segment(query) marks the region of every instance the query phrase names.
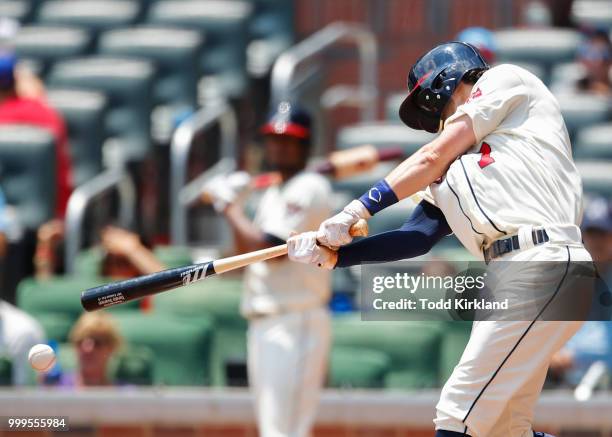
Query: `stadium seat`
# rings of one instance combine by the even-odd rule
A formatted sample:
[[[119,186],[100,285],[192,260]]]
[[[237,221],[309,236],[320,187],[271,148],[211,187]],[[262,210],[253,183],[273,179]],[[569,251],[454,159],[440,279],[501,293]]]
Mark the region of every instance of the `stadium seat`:
[[[197,91],[197,56],[201,52],[202,38],[198,32],[190,30],[160,27],[136,27],[109,31],[101,35],[99,43],[99,52],[106,55],[117,56],[129,56],[143,58],[154,62],[158,69],[158,79],[155,84],[155,103],[162,104],[186,105],[193,109],[196,105]]]
[[[602,196],[608,198],[612,198],[612,163],[599,160],[597,161],[577,161],[576,164],[582,178],[583,186],[585,193]]]
[[[397,92],[390,95],[386,98],[385,105],[385,116],[387,121],[401,123],[399,116],[399,109],[402,102],[406,96],[407,90],[405,91]]]
[[[205,35],[205,46],[200,59],[200,70],[205,75],[214,75],[219,82],[226,95],[235,98],[241,96],[246,86],[246,47],[248,40],[248,21],[252,12],[251,2],[235,0],[164,0],[156,3],[151,6],[148,16],[148,21],[155,24],[173,26],[198,30]]]
[[[39,128],[23,125],[1,125],[0,130],[0,185],[7,199],[7,203],[16,207],[18,212],[20,222],[27,228],[33,230],[54,216],[55,204],[56,168],[54,164],[56,160],[54,139],[48,131]]]
[[[585,75],[585,66],[578,62],[566,62],[554,65],[551,71],[550,82],[550,88],[554,94],[566,92],[575,88],[575,83]]]
[[[154,253],[161,263],[168,268],[173,268],[185,266],[193,263],[193,259],[191,254],[191,250],[187,247],[175,246],[156,246],[154,249]]]
[[[590,126],[579,130],[573,145],[574,147],[574,158],[581,160],[607,160],[612,161],[612,123],[607,123]]]
[[[527,62],[549,66],[554,63],[563,62],[573,60],[578,46],[581,40],[581,36],[579,32],[573,30],[556,28],[540,28],[538,29],[503,29],[495,32],[496,50],[496,55],[499,62]]]
[[[111,135],[118,138],[122,145],[121,151],[126,159],[130,161],[140,161],[148,154],[151,145],[150,138],[150,116],[152,108],[152,90],[155,73],[154,67],[149,61],[112,57],[96,56],[62,61],[55,64],[51,70],[48,80],[51,85],[59,87],[76,87],[101,92],[107,95],[109,103],[109,108],[105,121],[105,130]]]
[[[361,347],[386,353],[391,361],[391,368],[385,377],[385,386],[389,388],[399,388],[404,389],[415,388],[436,387],[438,383],[440,346],[442,338],[442,322],[429,321],[419,322],[396,322],[392,323],[371,321],[363,322],[357,317],[351,315],[334,318],[333,323],[333,345],[340,346]]]
[[[46,340],[50,340],[60,342],[64,342],[68,341],[68,337],[75,320],[74,316],[71,314],[56,312],[35,312],[34,314],[37,320],[43,328],[46,335]]]
[[[11,386],[12,384],[13,367],[12,362],[9,358],[5,357],[0,357],[0,386]]]
[[[75,186],[79,186],[92,178],[101,172],[103,167],[102,156],[102,145],[106,137],[106,133],[104,129],[104,118],[107,107],[107,100],[104,94],[92,91],[69,89],[52,89],[47,89],[47,97],[49,104],[61,113],[67,125],[70,145],[70,153],[73,170],[73,182]]]
[[[242,283],[239,279],[216,278],[209,278],[204,281],[166,293],[156,295],[153,304],[154,311],[161,315],[172,315],[186,319],[196,319],[202,316],[210,317],[214,322],[214,329],[210,361],[211,373],[211,384],[217,386],[223,386],[227,384],[226,369],[228,362],[246,360],[246,332],[247,322],[239,313],[239,304],[242,292]]]
[[[0,18],[7,18],[15,20],[21,23],[27,22],[32,16],[32,5],[29,1],[25,0],[4,0],[0,2]]]
[[[561,111],[572,140],[577,131],[591,125],[604,122],[610,120],[610,112],[611,106],[610,101],[606,98],[601,96],[569,92],[565,93],[555,94],[560,105]]]
[[[328,386],[339,388],[382,388],[384,385],[384,380],[385,376],[391,367],[391,361],[389,357],[386,353],[376,350],[371,350],[361,347],[336,346],[331,350],[328,377]]]
[[[379,148],[392,147],[401,147],[407,156],[413,153],[436,136],[427,132],[414,130],[402,124],[397,123],[379,122],[373,122],[371,123],[362,123],[345,127],[340,130],[337,137],[337,149],[345,149],[365,144],[371,144]]]
[[[440,383],[441,385],[448,379],[458,362],[469,339],[471,331],[471,322],[453,321],[446,323],[444,330],[441,349],[440,360]]]
[[[113,318],[117,321],[122,335],[130,347],[145,346],[153,350],[154,360],[154,385],[210,385],[210,370],[212,337],[214,332],[212,320],[203,314],[197,318],[173,317],[167,314],[145,314],[137,312],[129,313],[114,313]]]
[[[15,49],[19,57],[36,61],[42,63],[43,70],[42,73],[45,73],[53,62],[66,58],[87,54],[91,47],[91,37],[88,32],[77,27],[28,25],[20,28],[15,38]]]
[[[608,30],[612,29],[612,6],[609,1],[601,0],[575,0],[572,5],[571,17],[573,22],[582,27],[593,28],[607,28]]]
[[[83,311],[80,302],[80,293],[88,288],[100,285],[111,281],[110,279],[91,277],[80,277],[58,276],[45,280],[39,280],[32,278],[23,279],[18,286],[16,299],[18,307],[37,318],[40,317],[41,323],[53,333],[55,340],[61,341],[66,338],[72,323],[74,323]],[[139,301],[133,301],[122,305],[118,305],[108,310],[113,313],[126,312],[139,309]]]
[[[140,6],[138,1],[126,0],[72,0],[68,2],[61,0],[45,1],[41,6],[37,18],[37,22],[44,24],[58,25],[72,25],[84,28],[95,33],[113,28],[122,27],[132,24],[138,19],[140,12]]]

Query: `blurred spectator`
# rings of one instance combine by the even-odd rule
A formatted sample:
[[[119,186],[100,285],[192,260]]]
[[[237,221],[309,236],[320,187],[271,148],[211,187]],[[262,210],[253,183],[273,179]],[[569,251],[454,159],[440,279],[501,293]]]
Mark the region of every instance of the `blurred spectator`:
[[[612,322],[598,321],[587,321],[575,335],[558,353],[553,356],[550,366],[551,377],[559,382],[572,385],[576,385],[595,361],[604,361],[612,371]],[[594,260],[600,275],[609,288],[612,281],[612,206],[608,200],[600,197],[590,200],[585,211],[582,226],[584,244]]]
[[[73,373],[63,373],[57,385],[67,387],[98,386],[114,385],[115,381],[109,380],[109,364],[111,359],[121,347],[123,340],[112,318],[104,312],[95,312],[93,313],[84,313],[77,321],[70,333],[70,341],[76,350],[77,360],[77,370]]]
[[[17,59],[13,52],[3,50],[0,54],[0,124],[27,124],[41,127],[50,131],[56,140],[56,158],[57,188],[56,217],[63,218],[70,193],[72,189],[71,169],[66,126],[59,114],[47,105],[43,98],[43,89],[41,84],[35,76],[26,70],[17,68]]]
[[[105,252],[99,272],[100,276],[118,279],[123,279],[157,272],[166,268],[156,257],[153,253],[141,240],[137,234],[127,230],[112,226],[106,226],[101,233],[101,245]],[[39,228],[37,245],[34,263],[36,267],[35,275],[39,279],[46,279],[61,271],[62,260],[60,246],[64,238],[64,227],[62,222],[57,219],[46,223]]]
[[[29,376],[32,372],[28,361],[28,354],[31,347],[36,344],[44,342],[45,337],[44,330],[36,320],[29,315],[7,302],[0,300],[0,355],[9,359],[12,363],[12,380],[14,385],[25,385],[29,380]]]
[[[488,64],[492,65],[495,61],[495,55],[496,49],[495,40],[492,32],[486,28],[480,27],[470,27],[463,30],[457,35],[456,40],[468,43],[477,48]]]
[[[576,86],[579,91],[587,92],[607,96],[611,95],[612,85],[610,78],[612,63],[612,45],[607,30],[599,29],[589,33],[586,39],[579,48],[577,56],[578,60],[583,66],[585,70],[584,76],[577,81]]]

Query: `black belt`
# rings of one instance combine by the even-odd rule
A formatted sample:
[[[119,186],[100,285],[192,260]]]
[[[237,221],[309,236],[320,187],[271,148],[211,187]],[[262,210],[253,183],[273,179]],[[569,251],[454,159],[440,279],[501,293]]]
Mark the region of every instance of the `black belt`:
[[[490,247],[483,250],[484,259],[487,265],[491,260],[516,250],[520,249],[520,245],[518,235],[514,235],[514,236],[494,241]],[[532,232],[532,239],[535,246],[549,241],[549,237],[545,229],[534,229]]]

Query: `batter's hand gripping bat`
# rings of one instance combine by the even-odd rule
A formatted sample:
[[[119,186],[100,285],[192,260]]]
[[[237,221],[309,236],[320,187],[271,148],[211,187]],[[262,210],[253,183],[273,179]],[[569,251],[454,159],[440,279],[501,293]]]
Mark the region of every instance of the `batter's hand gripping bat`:
[[[185,286],[204,279],[215,274],[220,274],[246,266],[253,263],[279,257],[287,254],[287,244],[284,244],[218,260],[171,269],[147,275],[108,284],[88,289],[81,294],[81,304],[85,310],[92,311],[124,303],[136,299],[155,294],[175,288]],[[351,227],[350,232],[351,236],[366,236],[368,232],[367,222],[362,219]]]

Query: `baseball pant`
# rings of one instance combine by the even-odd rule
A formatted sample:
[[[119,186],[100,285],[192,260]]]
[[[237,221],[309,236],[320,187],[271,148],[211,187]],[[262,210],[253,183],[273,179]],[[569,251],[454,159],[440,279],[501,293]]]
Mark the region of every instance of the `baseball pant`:
[[[256,419],[261,437],[307,437],[315,418],[319,395],[325,379],[330,342],[330,317],[328,311],[322,307],[303,311],[267,316],[250,321],[248,333],[248,367],[250,384],[255,400]]]
[[[546,321],[537,319],[512,321],[474,321],[469,341],[459,363],[443,388],[437,407],[436,428],[469,434],[474,437],[532,437],[533,410],[542,388],[551,358],[582,325],[583,321]],[[568,261],[591,261],[590,254],[579,244],[566,245],[546,244],[503,256],[503,261],[525,261],[518,264],[493,262],[488,266],[507,287],[544,287],[555,288],[568,278],[553,269],[550,273],[535,277],[529,270],[531,265],[528,261],[557,261],[559,266]]]

